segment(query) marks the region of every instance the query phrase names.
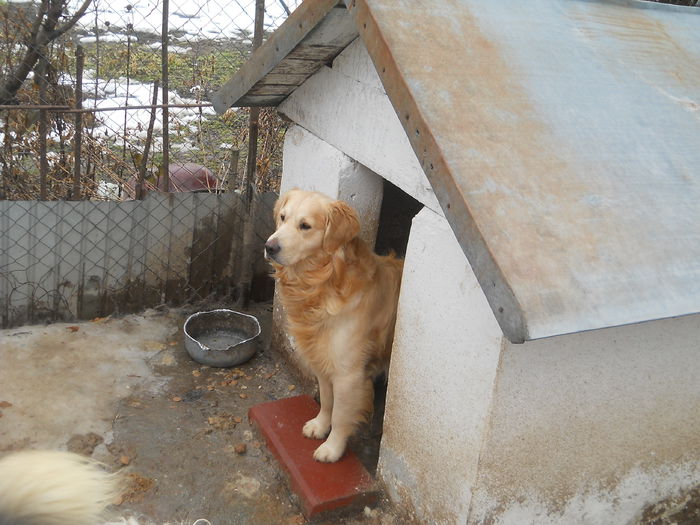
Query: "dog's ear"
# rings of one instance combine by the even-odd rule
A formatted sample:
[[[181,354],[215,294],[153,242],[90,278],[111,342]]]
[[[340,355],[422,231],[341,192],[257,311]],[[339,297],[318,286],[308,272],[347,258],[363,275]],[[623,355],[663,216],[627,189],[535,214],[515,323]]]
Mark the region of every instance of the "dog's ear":
[[[280,211],[285,205],[288,201],[291,195],[299,189],[294,188],[284,193],[284,194],[279,197],[274,206],[273,213],[273,219],[278,227],[280,223]]]
[[[323,244],[324,252],[332,253],[345,244],[357,236],[360,230],[360,225],[358,216],[355,210],[343,201],[335,201],[330,204],[328,209]]]

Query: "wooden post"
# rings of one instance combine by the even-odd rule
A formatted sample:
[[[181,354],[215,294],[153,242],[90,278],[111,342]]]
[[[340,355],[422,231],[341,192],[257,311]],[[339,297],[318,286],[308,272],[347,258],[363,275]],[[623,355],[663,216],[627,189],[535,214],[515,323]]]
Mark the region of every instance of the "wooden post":
[[[162,72],[162,79],[163,120],[162,124],[163,142],[163,169],[165,173],[165,182],[164,191],[170,192],[169,167],[169,115],[168,104],[169,100],[168,96],[169,86],[168,49],[169,0],[163,0],[162,33],[162,48],[161,52]]]
[[[259,115],[260,109],[256,107],[251,107],[249,115],[249,138],[245,177],[243,191],[245,196],[246,212],[250,209],[255,178],[257,159],[257,143],[259,128]]]
[[[74,174],[72,196],[73,201],[81,199],[81,174],[82,152],[82,137],[83,115],[82,111],[77,111],[75,115],[74,134]],[[76,110],[82,110],[83,91],[83,79],[84,57],[83,47],[78,45],[76,51],[76,75],[75,106]]]
[[[231,156],[229,162],[229,167],[228,172],[226,178],[226,183],[225,188],[234,189],[238,181],[238,166],[240,155],[240,150],[235,149],[231,149]]]
[[[142,200],[145,193],[143,188],[149,153],[151,144],[157,109],[157,103],[159,83],[156,79],[153,86],[153,91],[152,106],[144,150],[139,168],[138,178],[135,190],[135,198],[138,200]]]
[[[249,212],[252,199],[253,186],[255,179],[257,152],[257,143],[259,127],[259,108],[251,106],[249,116],[248,155],[247,160],[244,186],[243,190],[246,197],[246,211]],[[257,49],[262,43],[264,27],[264,0],[256,0],[256,5],[254,29],[253,44],[253,51]]]
[[[48,171],[47,148],[48,120],[48,113],[46,109],[39,109],[39,133],[40,179],[40,191],[39,200],[47,200],[47,183]],[[47,73],[48,65],[46,58],[42,56],[39,62],[38,80],[39,84],[39,99],[42,106],[46,104],[47,92],[47,81],[46,77]]]
[[[257,144],[259,124],[259,108],[250,108],[248,154],[244,186],[245,206],[247,220],[244,225],[242,268],[241,281],[239,285],[239,300],[244,308],[247,308],[250,302],[253,273],[255,261],[253,254],[255,235],[255,222],[256,207],[254,203]],[[257,49],[262,43],[263,38],[264,6],[264,0],[256,0],[255,25],[253,41],[253,50]]]

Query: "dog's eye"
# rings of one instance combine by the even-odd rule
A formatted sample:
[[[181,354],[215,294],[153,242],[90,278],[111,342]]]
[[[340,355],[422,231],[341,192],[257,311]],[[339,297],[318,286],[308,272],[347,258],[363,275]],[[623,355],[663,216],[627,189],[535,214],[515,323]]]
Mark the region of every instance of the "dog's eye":
[[[308,223],[304,222],[302,222],[299,227],[302,230],[307,230],[311,229],[311,227]]]

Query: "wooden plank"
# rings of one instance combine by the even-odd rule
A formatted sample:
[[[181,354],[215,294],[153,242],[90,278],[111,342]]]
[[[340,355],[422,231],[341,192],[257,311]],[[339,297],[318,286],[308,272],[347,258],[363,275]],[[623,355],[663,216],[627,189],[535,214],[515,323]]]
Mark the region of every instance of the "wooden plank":
[[[316,45],[312,46],[306,45],[300,45],[289,53],[289,55],[285,58],[310,60],[319,62],[319,67],[339,54],[344,48],[338,46]]]
[[[264,80],[266,85],[284,85],[299,86],[311,75],[308,73],[298,72],[279,73],[275,70],[266,76]],[[257,83],[253,88],[254,90],[256,86],[261,85],[261,83]]]
[[[168,217],[170,224],[168,232],[169,236],[167,276],[165,294],[166,302],[178,304],[189,296],[188,284],[189,270],[192,263],[192,247],[194,240],[194,233],[196,221],[196,210],[195,193],[172,193],[167,195]]]
[[[303,79],[300,79],[299,85],[312,74],[320,68],[321,64],[314,60],[310,60],[294,58],[286,58],[276,66],[263,80],[269,76],[280,76],[287,75],[292,76],[296,75],[303,76]]]
[[[216,111],[220,114],[236,104],[238,100],[256,83],[268,73],[288,55],[325,17],[337,4],[337,0],[308,0],[300,5],[270,37],[263,45],[254,52],[250,58],[228,82],[213,96],[212,101]]]
[[[283,95],[253,95],[249,96],[246,96],[240,99],[240,105],[247,107],[272,107],[276,106],[282,102],[286,97]]]
[[[215,289],[227,292],[235,280],[237,262],[240,258],[243,220],[240,208],[241,196],[235,193],[219,195],[182,193],[169,195],[151,194],[142,201],[110,202],[70,201],[24,202],[8,201],[0,202],[0,225],[5,233],[0,238],[0,318],[2,326],[14,326],[21,323],[70,318],[91,318],[115,311],[130,312],[161,303],[164,297],[174,301],[204,295]],[[268,224],[266,217],[255,225]],[[263,253],[260,245],[255,254]]]
[[[128,209],[118,202],[109,202],[107,209],[107,224],[105,240],[105,255],[104,262],[105,268],[101,284],[102,292],[102,300],[101,315],[104,316],[122,310],[122,299],[117,291],[123,289],[127,286],[128,264],[131,230],[131,220]]]
[[[297,55],[308,56],[320,66],[339,52],[357,36],[357,31],[343,4],[337,0],[307,0],[301,4],[273,35],[262,45],[240,69],[212,98],[215,110],[220,114],[224,112],[230,107],[243,105],[243,99],[250,89],[282,62],[287,57],[291,55],[290,60],[298,58],[294,54],[296,48],[304,41],[301,49],[308,48],[308,51],[296,51]]]
[[[241,208],[243,200],[241,194],[234,192],[228,192],[218,196],[217,200],[218,206],[216,212],[216,239],[211,251],[212,277],[217,293],[224,294],[229,293],[232,282],[233,269],[232,248],[236,234],[243,231],[243,223],[240,219]]]
[[[81,227],[82,217],[77,211],[80,203],[60,201],[57,213],[60,218],[59,224],[61,229],[57,231],[57,239],[60,243],[56,250],[57,255],[61,260],[56,262],[57,271],[60,275],[61,283],[60,293],[65,313],[71,316],[77,315],[80,289],[81,266],[79,254],[82,240]]]
[[[291,85],[263,84],[265,85],[256,86],[252,88],[249,92],[249,96],[253,96],[260,95],[264,96],[268,95],[287,96],[297,88],[297,86]]]

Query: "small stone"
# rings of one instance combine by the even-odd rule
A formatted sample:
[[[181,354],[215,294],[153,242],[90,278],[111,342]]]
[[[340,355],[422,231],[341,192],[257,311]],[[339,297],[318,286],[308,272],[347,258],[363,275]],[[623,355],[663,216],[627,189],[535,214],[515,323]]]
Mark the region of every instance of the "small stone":
[[[122,465],[126,466],[130,464],[131,460],[128,456],[125,455],[121,455],[119,459],[119,463]]]
[[[239,443],[234,446],[234,450],[237,454],[242,455],[246,453],[247,449],[247,445],[244,443]]]
[[[247,399],[248,397],[248,395],[244,393],[240,393],[239,396],[242,399]]]
[[[289,384],[287,388],[290,392],[294,390],[295,390],[296,386],[292,384],[290,384],[290,386]]]
[[[167,347],[164,343],[156,341],[146,341],[144,344],[144,348],[148,351],[159,351],[163,350]]]

